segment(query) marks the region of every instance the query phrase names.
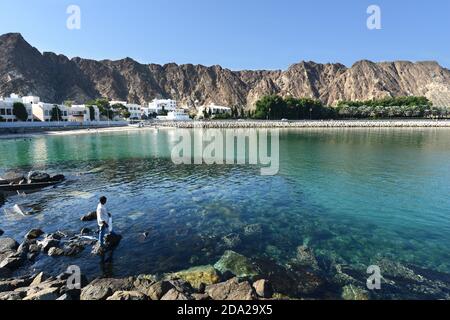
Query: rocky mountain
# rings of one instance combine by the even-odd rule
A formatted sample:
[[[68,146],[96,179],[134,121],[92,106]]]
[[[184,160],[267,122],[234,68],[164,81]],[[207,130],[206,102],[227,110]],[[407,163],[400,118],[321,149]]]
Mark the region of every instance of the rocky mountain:
[[[265,94],[277,94],[316,98],[329,105],[334,105],[340,100],[362,100],[393,96],[417,95],[429,97],[436,105],[450,105],[450,70],[443,68],[436,62],[419,62],[415,63],[403,61],[376,63],[368,61],[359,61],[349,68],[341,64],[319,64],[312,62],[302,62],[291,66],[288,70],[266,71],[233,71],[217,66],[187,65],[167,64],[162,66],[154,64],[147,65],[139,63],[130,58],[116,61],[107,60],[97,61],[79,58],[70,59],[65,56],[52,53],[41,53],[25,41],[20,34],[11,33],[0,36],[0,95],[8,95],[13,92],[23,95],[39,95],[44,101],[57,102],[72,100],[81,103],[91,99],[103,97],[111,99],[142,103],[157,98],[172,98],[189,105],[208,103],[212,102],[229,106],[236,105],[252,108],[256,100]]]

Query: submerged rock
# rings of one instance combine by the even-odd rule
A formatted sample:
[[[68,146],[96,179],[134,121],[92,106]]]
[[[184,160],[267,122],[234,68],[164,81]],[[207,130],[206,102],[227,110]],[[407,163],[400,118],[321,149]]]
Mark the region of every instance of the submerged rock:
[[[36,239],[43,235],[44,235],[44,231],[43,231],[40,229],[31,229],[25,236],[25,238],[29,240],[34,239]]]
[[[235,248],[241,244],[241,240],[239,235],[234,233],[232,233],[223,237],[222,239],[226,247],[231,249]]]
[[[253,287],[246,281],[241,282],[236,278],[231,279],[226,282],[212,285],[206,287],[205,291],[212,299],[217,300],[236,300],[240,301],[247,300],[256,300],[256,294]]]
[[[201,266],[182,271],[169,275],[170,278],[178,278],[187,281],[194,288],[199,289],[202,284],[207,285],[215,284],[220,282],[221,278],[216,269],[210,265],[205,266]]]
[[[252,225],[247,225],[244,229],[244,233],[246,236],[250,236],[261,235],[263,231],[263,229],[261,224],[250,224]]]
[[[318,270],[319,268],[318,262],[313,252],[313,250],[308,247],[304,245],[297,247],[297,255],[295,260],[295,264],[310,268],[314,270]]]
[[[350,285],[345,286],[343,289],[342,298],[345,300],[359,300],[357,301],[365,300],[369,300],[369,292],[364,289],[355,286],[350,284]]]
[[[242,255],[230,250],[227,250],[220,259],[213,267],[222,273],[230,272],[234,275],[239,278],[244,278],[257,276],[258,272],[256,268],[249,259]]]
[[[0,235],[1,237],[4,233],[4,232],[1,228],[0,230]],[[0,197],[1,197],[1,196],[0,195]]]

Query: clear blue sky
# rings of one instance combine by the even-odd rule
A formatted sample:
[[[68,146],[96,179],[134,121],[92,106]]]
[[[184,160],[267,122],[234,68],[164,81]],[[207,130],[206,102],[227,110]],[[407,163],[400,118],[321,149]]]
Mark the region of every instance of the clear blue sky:
[[[450,0],[340,0],[149,0],[38,0],[0,0],[0,33],[19,32],[33,45],[41,51],[51,51],[64,54],[70,57],[78,56],[97,59],[117,59],[131,57],[143,63],[189,63],[209,65],[219,64],[230,69],[286,69],[290,64],[303,60],[312,60],[318,62],[340,62],[351,66],[356,60],[367,59],[376,61],[397,60],[436,60],[446,67],[450,67]],[[382,10],[382,30],[369,31],[366,26],[367,7],[372,4],[378,4]],[[81,7],[81,30],[67,30],[66,25],[67,15],[66,10],[71,3]]]

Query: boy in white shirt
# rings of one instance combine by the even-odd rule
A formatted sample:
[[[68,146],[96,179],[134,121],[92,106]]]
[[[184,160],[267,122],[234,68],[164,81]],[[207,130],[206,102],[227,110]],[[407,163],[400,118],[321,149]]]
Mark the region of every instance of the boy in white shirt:
[[[99,199],[99,203],[97,209],[97,220],[99,228],[99,241],[100,247],[104,247],[104,238],[106,234],[110,232],[112,225],[110,227],[109,222],[112,220],[106,208],[107,198],[103,196]]]

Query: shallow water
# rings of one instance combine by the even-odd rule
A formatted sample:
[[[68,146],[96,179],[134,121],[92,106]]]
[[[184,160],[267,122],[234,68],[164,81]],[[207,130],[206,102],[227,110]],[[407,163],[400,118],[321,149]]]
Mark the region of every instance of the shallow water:
[[[105,195],[109,198],[108,207],[113,214],[115,230],[125,236],[107,269],[87,249],[77,259],[40,257],[35,264],[27,266],[27,270],[44,269],[57,274],[72,264],[80,265],[84,273],[90,276],[105,274],[116,276],[161,273],[180,270],[196,265],[215,263],[226,249],[221,238],[231,233],[239,234],[242,241],[234,250],[249,257],[269,257],[284,264],[295,256],[297,247],[305,243],[319,255],[345,264],[368,266],[383,257],[443,272],[450,272],[450,195],[450,129],[304,129],[280,130],[280,170],[277,176],[261,176],[258,165],[174,165],[170,158],[170,151],[176,141],[175,129],[81,135],[45,136],[30,139],[0,140],[0,174],[12,169],[37,170],[65,174],[69,179],[63,185],[24,197],[10,196],[2,209],[10,208],[17,203],[35,208],[37,213],[29,218],[0,212],[0,228],[19,241],[31,227],[39,227],[49,233],[59,230],[79,231],[83,227],[96,225],[81,223],[80,216],[95,209],[98,196]],[[263,234],[245,235],[244,228],[251,224],[261,224]],[[142,235],[145,231],[150,233],[146,240]]]

